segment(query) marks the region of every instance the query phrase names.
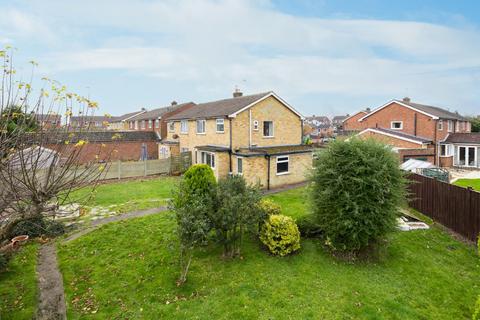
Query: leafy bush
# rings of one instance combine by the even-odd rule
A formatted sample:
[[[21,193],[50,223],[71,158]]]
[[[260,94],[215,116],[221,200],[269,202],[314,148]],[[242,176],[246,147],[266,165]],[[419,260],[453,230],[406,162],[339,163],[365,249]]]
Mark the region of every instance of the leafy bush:
[[[180,263],[181,273],[177,283],[179,285],[183,284],[186,280],[193,253],[194,248],[206,242],[207,236],[211,229],[211,224],[209,219],[214,209],[216,180],[210,167],[203,165],[194,165],[185,174],[184,178],[180,183],[177,190],[174,191],[170,204],[170,208],[175,214],[177,225],[177,232],[180,242]]]
[[[277,215],[281,214],[282,209],[281,206],[269,199],[262,199],[259,204],[260,209],[265,219],[272,215]]]
[[[218,242],[224,246],[223,257],[234,257],[240,255],[240,250],[244,233],[247,231],[254,231],[258,226],[260,216],[259,207],[259,203],[261,195],[258,189],[248,186],[242,176],[235,175],[219,181],[216,198],[217,206],[211,217],[212,222],[217,235]]]
[[[480,320],[480,295],[477,299],[477,300],[472,317],[473,320]]]
[[[312,178],[313,182],[312,191],[313,212],[325,238],[325,243],[333,249],[355,255],[376,243],[395,227],[398,207],[402,205],[406,196],[406,180],[399,166],[398,157],[386,146],[372,139],[364,140],[352,138],[348,141],[335,141],[330,144],[327,150],[319,154]]]
[[[299,218],[296,222],[298,228],[302,237],[311,238],[321,237],[322,232],[321,228],[312,215],[306,215]]]
[[[60,222],[56,221],[48,220],[40,214],[29,219],[22,220],[19,222],[11,229],[8,237],[12,238],[19,235],[27,235],[31,238],[40,237],[40,236],[55,237],[61,235],[65,233],[65,226]]]
[[[299,249],[300,247],[300,233],[297,226],[292,218],[282,215],[271,215],[265,222],[260,233],[260,239],[264,245],[266,245],[272,254],[283,256],[287,255]]]

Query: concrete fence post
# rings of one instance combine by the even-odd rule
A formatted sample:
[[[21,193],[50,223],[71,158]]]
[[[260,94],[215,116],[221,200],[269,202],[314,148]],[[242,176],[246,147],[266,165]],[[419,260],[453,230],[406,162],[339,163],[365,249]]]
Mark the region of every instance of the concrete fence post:
[[[144,160],[144,176],[147,176],[147,164],[148,160]]]
[[[118,180],[122,179],[121,178],[121,162],[119,159],[117,162],[118,171],[117,169],[118,175]]]

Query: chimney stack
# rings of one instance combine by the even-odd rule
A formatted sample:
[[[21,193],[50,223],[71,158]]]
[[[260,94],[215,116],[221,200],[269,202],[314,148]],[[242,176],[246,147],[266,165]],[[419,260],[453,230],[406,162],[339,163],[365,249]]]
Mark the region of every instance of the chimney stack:
[[[234,92],[233,93],[233,97],[235,98],[240,97],[244,94],[237,88],[239,87],[236,87]]]
[[[408,103],[412,100],[408,97],[405,97],[404,96],[403,101]]]
[[[178,104],[175,100],[171,102],[171,106],[176,106]]]

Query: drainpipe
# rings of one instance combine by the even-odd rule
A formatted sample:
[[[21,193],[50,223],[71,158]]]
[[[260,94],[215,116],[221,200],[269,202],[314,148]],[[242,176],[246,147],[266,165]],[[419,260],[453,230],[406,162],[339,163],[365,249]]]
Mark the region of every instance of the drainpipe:
[[[434,149],[434,165],[440,165],[439,157],[439,153],[438,150],[440,145],[438,141],[437,140],[437,130],[438,124],[436,120],[434,123],[434,134],[433,141],[436,146]]]
[[[417,115],[415,112],[414,117],[414,136],[417,136]]]
[[[304,126],[303,119],[300,119],[301,123],[301,135],[300,133],[301,137],[300,144],[303,144],[304,138],[303,140],[304,136],[303,133],[304,129]]]
[[[252,126],[251,111],[251,107],[249,110],[249,148],[251,148],[252,142],[252,131],[251,124]]]
[[[265,155],[265,157],[267,160],[267,190],[270,190],[270,163],[271,163],[270,159],[270,155]]]
[[[232,120],[233,119],[229,118],[229,172],[232,173],[232,138]]]

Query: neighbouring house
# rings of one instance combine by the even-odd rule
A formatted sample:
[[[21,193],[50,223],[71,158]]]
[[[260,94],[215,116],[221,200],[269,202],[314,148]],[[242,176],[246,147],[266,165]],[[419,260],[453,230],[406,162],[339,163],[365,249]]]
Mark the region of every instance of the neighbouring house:
[[[370,108],[366,108],[365,110],[361,110],[347,117],[343,120],[343,130],[348,132],[352,132],[359,131],[363,130],[363,124],[358,121],[358,120],[366,115],[371,112]]]
[[[124,114],[120,116],[112,117],[109,122],[109,129],[112,130],[122,131],[125,130],[130,130],[128,121],[132,118],[136,116],[146,112],[146,108],[143,108],[139,111],[137,111],[129,113]]]
[[[439,161],[440,166],[447,167],[457,167],[480,168],[480,133],[477,132],[473,133],[450,133],[444,140],[440,142]]]
[[[190,108],[168,118],[168,129],[167,138],[162,140],[159,151],[159,158],[167,157],[186,151],[192,152],[192,162],[208,164],[213,170],[217,178],[222,178],[232,174],[238,174],[243,175],[248,183],[258,184],[263,188],[269,189],[305,181],[307,173],[312,166],[312,148],[302,144],[302,132],[303,116],[274,92],[268,92],[245,96],[238,90],[234,92],[233,98],[198,104]]]
[[[35,114],[34,116],[39,126],[44,129],[60,128],[62,124],[61,123],[61,115],[54,113],[50,113],[46,114]]]
[[[332,118],[332,122],[331,122],[334,132],[342,131],[343,129],[343,121],[350,116],[348,114],[344,116],[335,116]]]
[[[176,114],[185,110],[195,105],[193,102],[190,102],[181,104],[177,104],[177,102],[173,101],[170,106],[154,109],[145,112],[140,114],[133,117],[128,120],[128,130],[146,131],[150,131],[157,132],[161,138],[167,137],[167,123],[165,119]]]
[[[82,153],[79,159],[80,164],[92,161],[96,162],[113,161],[134,161],[152,159],[158,159],[158,145],[160,141],[158,136],[155,132],[129,131],[84,131],[80,132],[64,132],[51,135],[45,146],[46,148],[57,151],[64,156],[68,156],[76,146],[79,141],[86,141],[82,148]]]
[[[313,115],[309,117],[305,117],[304,123],[309,125],[314,128],[323,125],[321,126],[326,125],[330,126],[331,124],[331,123],[330,119],[326,116],[319,116]]]
[[[86,115],[81,116],[71,116],[69,120],[69,124],[70,128],[75,129],[83,128],[96,129],[101,130],[108,129],[111,119],[112,118],[106,115],[102,116]]]
[[[446,139],[448,135],[453,133],[464,134],[470,133],[471,125],[469,121],[458,113],[441,108],[412,102],[408,97],[401,100],[393,100],[381,106],[358,119],[359,127],[362,131],[358,135],[362,137],[373,137],[384,141],[393,146],[398,153],[402,161],[412,158],[420,160],[428,161],[439,166],[440,143]]]

